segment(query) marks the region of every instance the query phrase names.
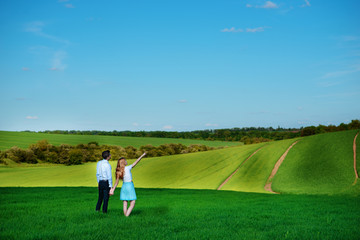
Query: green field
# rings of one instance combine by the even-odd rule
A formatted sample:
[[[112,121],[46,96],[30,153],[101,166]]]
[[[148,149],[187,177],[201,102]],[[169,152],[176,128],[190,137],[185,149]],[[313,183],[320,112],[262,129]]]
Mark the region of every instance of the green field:
[[[76,135],[54,134],[41,133],[29,132],[18,132],[0,131],[0,150],[4,150],[9,149],[13,146],[17,146],[24,149],[29,147],[29,145],[35,143],[40,140],[46,139],[50,143],[57,146],[63,144],[77,145],[81,143],[86,144],[90,142],[95,141],[102,145],[116,145],[124,147],[128,146],[132,146],[138,148],[142,146],[150,144],[154,146],[158,146],[163,144],[172,143],[180,143],[188,146],[192,144],[203,144],[212,147],[216,147],[233,146],[242,145],[242,143],[238,142],[207,141],[203,140],[182,139],[168,138],[155,138],[133,137],[112,136],[90,135]]]
[[[323,239],[357,239],[360,235],[360,202],[358,198],[348,196],[278,195],[226,191],[202,190],[137,189],[138,199],[133,213],[127,218],[122,215],[122,204],[119,198],[119,189],[115,190],[115,195],[110,198],[108,214],[94,212],[97,199],[97,188],[0,188],[0,239],[135,239]]]
[[[228,183],[224,185],[223,190],[231,190],[249,192],[266,192],[264,187],[269,176],[274,166],[277,161],[286,150],[293,142],[297,141],[297,139],[289,139],[291,140],[278,141],[268,144],[261,148],[258,152],[242,165],[238,172],[232,177]]]
[[[248,145],[204,152],[188,154],[183,154],[164,157],[150,158],[144,158],[132,171],[134,178],[134,182],[137,187],[164,188],[184,188],[207,189],[216,189],[236,167],[254,151],[264,144],[258,144],[256,145]],[[94,174],[96,171],[96,163],[84,163],[86,164],[72,166],[41,164],[37,165],[21,164],[19,168],[16,164],[10,167],[6,166],[0,167],[0,187],[11,186],[23,186],[27,187],[36,186],[98,186]],[[113,170],[116,166],[116,161],[110,161]],[[46,179],[46,181],[41,181],[41,179]],[[134,160],[129,160],[130,163]]]
[[[353,165],[353,139],[358,131],[345,131],[343,132],[338,132],[311,136],[304,138],[295,145],[288,154],[273,181],[273,190],[286,193],[330,194],[355,191],[358,186],[354,188],[353,183],[355,179],[355,175]]]
[[[122,215],[122,204],[119,199],[119,187],[109,201],[109,214],[96,213],[94,209],[97,200],[96,163],[69,166],[49,164],[12,164],[0,166],[0,239],[120,239],[126,237],[138,239],[357,239],[360,234],[360,181],[353,185],[355,179],[352,146],[354,137],[358,131],[344,131],[294,139],[251,145],[245,145],[204,152],[143,159],[132,171],[138,198],[134,211],[128,219]],[[291,144],[299,140],[289,152],[273,180],[273,189],[281,194],[265,193],[264,186],[276,162]],[[239,171],[218,191],[214,190],[239,167]],[[360,170],[359,161],[360,137],[357,141],[357,169]],[[247,158],[258,149],[259,151],[244,163]],[[110,161],[114,171],[116,162]]]
[[[204,152],[143,159],[133,171],[135,187],[148,188],[171,188],[194,189],[215,189],[241,165],[237,173],[221,189],[249,192],[260,192],[265,193],[264,186],[275,164],[280,157],[293,142],[300,140],[289,152],[273,181],[273,189],[279,193],[312,194],[360,194],[359,182],[353,186],[355,178],[353,167],[352,141],[357,131],[347,131],[323,134],[297,139],[284,140],[266,143],[240,146]],[[97,186],[95,178],[96,163],[87,163],[80,165],[72,166],[41,164],[36,165],[24,164],[12,164],[0,167],[0,187],[10,187],[21,186],[25,187],[58,186]],[[256,154],[242,165],[247,158],[258,149],[260,149]],[[115,169],[116,161],[111,161],[112,168]]]

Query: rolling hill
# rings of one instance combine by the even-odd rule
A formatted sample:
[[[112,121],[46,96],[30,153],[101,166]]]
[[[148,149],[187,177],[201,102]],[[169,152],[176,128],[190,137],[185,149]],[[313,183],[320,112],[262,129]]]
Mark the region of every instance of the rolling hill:
[[[311,136],[304,138],[296,144],[288,154],[285,160],[273,181],[273,189],[276,191],[290,193],[313,193],[330,194],[343,192],[347,192],[352,189],[355,178],[353,163],[353,151],[352,146],[356,131],[345,131]]]
[[[221,190],[227,190],[253,192],[265,192],[264,187],[276,163],[281,156],[294,142],[299,141],[289,151],[277,174],[273,178],[272,187],[276,192],[296,194],[327,194],[360,193],[359,181],[353,186],[355,178],[353,163],[353,154],[352,150],[353,140],[358,130],[322,134],[301,138],[259,144],[239,146],[204,152],[143,159],[133,171],[134,183],[137,188],[172,188],[205,189],[217,189],[236,169],[237,171],[226,184],[222,186]],[[5,166],[0,167],[0,186],[96,186],[95,170],[96,163],[87,163],[82,165],[72,166],[53,165],[41,164],[37,166],[27,165],[13,167]],[[115,169],[116,161],[111,161],[111,166]],[[359,150],[359,137],[356,143]],[[359,153],[356,157],[359,161]],[[248,158],[255,152],[254,156]]]

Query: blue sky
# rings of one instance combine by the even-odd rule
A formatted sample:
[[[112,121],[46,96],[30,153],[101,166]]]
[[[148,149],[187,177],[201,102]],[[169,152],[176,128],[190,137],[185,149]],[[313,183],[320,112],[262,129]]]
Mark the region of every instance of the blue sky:
[[[258,126],[267,127],[297,127],[324,124],[338,124],[360,118],[360,13],[360,4],[359,0],[337,1],[290,0],[272,1],[249,0],[227,1],[123,1],[55,0],[33,1],[2,0],[0,4],[0,53],[1,107],[0,130],[31,130],[35,131],[60,129],[69,130],[155,130],[178,131]]]

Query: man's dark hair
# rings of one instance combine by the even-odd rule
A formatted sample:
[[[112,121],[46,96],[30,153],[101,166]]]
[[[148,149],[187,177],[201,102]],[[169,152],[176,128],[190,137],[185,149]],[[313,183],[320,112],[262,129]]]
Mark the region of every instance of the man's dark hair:
[[[109,150],[107,150],[103,152],[102,151],[102,155],[103,159],[107,159],[110,155],[110,151]]]

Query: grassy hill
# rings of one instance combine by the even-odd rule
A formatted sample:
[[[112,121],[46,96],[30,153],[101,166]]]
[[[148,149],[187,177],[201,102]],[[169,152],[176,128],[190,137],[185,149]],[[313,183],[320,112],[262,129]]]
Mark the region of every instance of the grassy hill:
[[[254,145],[246,145],[244,146],[199,153],[172,156],[165,158],[162,157],[158,158],[145,159],[140,168],[134,168],[135,180],[137,186],[146,188],[150,187],[155,188],[180,188],[203,189],[216,189],[239,165],[243,161],[264,144],[258,144]]]
[[[76,135],[54,134],[41,133],[29,132],[18,132],[0,131],[0,150],[10,149],[13,146],[17,146],[21,148],[28,148],[29,145],[35,143],[40,140],[46,139],[50,143],[54,145],[66,144],[75,145],[82,143],[85,144],[94,141],[98,142],[101,145],[117,145],[125,147],[128,146],[132,146],[137,148],[145,145],[150,144],[154,146],[157,146],[168,143],[181,143],[187,146],[194,144],[203,144],[211,147],[232,146],[240,145],[243,143],[235,142],[209,141],[201,140],[184,139],[166,138],[155,138],[133,137],[111,136],[89,135]]]
[[[288,154],[273,181],[272,187],[276,191],[290,193],[313,193],[330,194],[351,191],[355,176],[353,164],[353,140],[357,132],[353,130],[351,131],[337,132],[311,136],[304,138],[295,145]],[[358,155],[360,151],[360,148],[358,148]],[[360,139],[357,140],[358,144]],[[360,162],[356,165],[359,166]]]
[[[264,144],[258,144],[256,145],[245,145],[240,147],[236,147],[197,153],[176,155],[164,157],[148,158],[144,158],[132,171],[136,187],[170,188],[216,189],[232,172],[236,167],[254,151]],[[0,187],[7,186],[97,186],[95,175],[96,169],[96,163],[85,163],[87,164],[71,166],[42,164],[37,165],[21,164],[25,167],[19,167],[12,165],[14,167],[0,167]],[[110,161],[113,171],[116,166],[116,161]],[[129,163],[134,162],[131,159]]]
[[[291,139],[289,140],[279,141],[268,144],[261,148],[258,152],[242,165],[238,172],[231,178],[227,184],[225,184],[222,190],[231,190],[249,192],[266,192],[264,187],[269,176],[274,166],[277,161],[290,145],[298,139]]]
[[[223,186],[221,190],[230,190],[252,192],[265,192],[264,186],[277,160],[296,139],[286,140],[259,144],[238,146],[229,148],[204,152],[143,159],[133,171],[134,182],[136,187],[143,188],[177,188],[200,189],[215,189],[241,165],[237,173]],[[299,142],[290,150],[273,181],[273,189],[281,193],[335,194],[342,193],[360,193],[359,182],[354,186],[352,185],[355,179],[353,164],[352,143],[357,131],[353,130],[343,132],[329,133],[301,138]],[[0,187],[15,186],[96,186],[96,163],[88,163],[83,165],[69,166],[41,164],[37,165],[4,166],[0,167]],[[246,159],[259,148],[261,149],[241,166]],[[357,142],[358,150],[357,158],[359,162],[359,145],[360,137]],[[111,166],[115,169],[116,162],[111,160]],[[358,171],[360,162],[357,163]]]

